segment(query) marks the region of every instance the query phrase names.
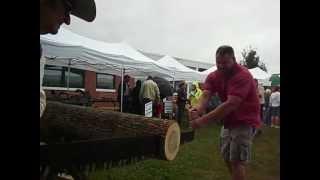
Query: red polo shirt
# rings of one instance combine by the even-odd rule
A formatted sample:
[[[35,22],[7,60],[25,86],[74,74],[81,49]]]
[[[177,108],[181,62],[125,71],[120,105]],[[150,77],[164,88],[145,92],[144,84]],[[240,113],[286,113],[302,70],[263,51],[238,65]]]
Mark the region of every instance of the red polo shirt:
[[[232,128],[237,127],[241,125],[248,125],[256,128],[260,126],[260,107],[258,95],[257,96],[255,82],[253,78],[248,69],[238,64],[237,63],[234,67],[232,74],[228,76],[217,70],[209,74],[206,79],[204,86],[204,89],[209,91],[213,94],[217,92],[222,102],[226,101],[229,95],[240,97],[242,101],[240,105],[237,109],[226,116],[224,120],[224,124],[225,128]]]

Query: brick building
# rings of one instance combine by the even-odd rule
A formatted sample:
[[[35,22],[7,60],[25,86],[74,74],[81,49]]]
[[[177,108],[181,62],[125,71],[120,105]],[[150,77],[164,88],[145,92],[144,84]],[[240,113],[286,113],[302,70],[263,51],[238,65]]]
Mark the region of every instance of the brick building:
[[[119,104],[117,101],[117,90],[121,82],[121,77],[109,74],[98,73],[91,71],[70,68],[70,77],[69,74],[68,69],[69,68],[65,67],[46,65],[44,75],[43,87],[46,92],[48,99],[53,98],[54,95],[59,95],[63,94],[67,96],[74,96],[78,95],[75,90],[80,90],[88,92],[90,94],[92,102],[92,106],[95,107],[115,110],[119,110]],[[132,77],[128,85],[132,88],[135,86],[134,80]],[[69,88],[67,87],[69,83]]]

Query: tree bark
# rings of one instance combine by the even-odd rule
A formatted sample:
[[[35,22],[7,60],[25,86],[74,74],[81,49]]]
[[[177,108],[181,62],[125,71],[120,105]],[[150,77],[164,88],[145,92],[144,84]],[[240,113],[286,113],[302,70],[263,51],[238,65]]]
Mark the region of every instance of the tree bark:
[[[173,160],[178,152],[180,144],[180,128],[176,122],[172,120],[164,120],[157,118],[148,118],[143,116],[131,114],[96,109],[88,107],[79,106],[60,103],[58,102],[48,101],[47,104],[46,109],[40,121],[40,137],[42,141],[49,143],[54,143],[63,141],[66,142],[81,140],[102,139],[120,137],[129,137],[142,136],[155,135],[161,138],[160,152],[162,153],[164,159],[169,160]]]

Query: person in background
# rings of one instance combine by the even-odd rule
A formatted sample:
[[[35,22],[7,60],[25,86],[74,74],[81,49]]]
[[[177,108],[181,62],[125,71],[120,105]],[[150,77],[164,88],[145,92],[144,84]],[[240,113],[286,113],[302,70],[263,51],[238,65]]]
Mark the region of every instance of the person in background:
[[[182,126],[182,121],[184,117],[186,107],[187,97],[187,85],[183,80],[179,85],[177,101],[177,109],[178,107],[177,116],[177,120],[179,125]]]
[[[140,115],[142,114],[141,107],[141,103],[139,99],[139,95],[142,83],[141,80],[137,80],[136,82],[136,86],[133,89],[130,95],[131,95],[132,103],[131,105],[132,109],[132,113]]]
[[[263,88],[259,83],[257,79],[253,79],[255,80],[256,88],[257,96],[259,97],[260,109],[260,121],[263,122],[263,112],[265,100],[264,99],[264,90]],[[261,128],[257,128],[255,131],[255,135],[260,135],[262,133],[262,129]]]
[[[279,87],[273,87],[272,89],[272,93],[270,97],[270,102],[271,118],[271,127],[278,128],[280,128],[280,96]]]
[[[263,121],[264,117],[263,115],[264,113],[265,99],[264,94],[265,96],[265,91],[263,86],[261,85],[263,84],[258,84],[259,95],[260,109],[260,113],[261,121]]]
[[[153,77],[153,80],[157,85],[159,89],[160,93],[160,99],[165,99],[163,98],[171,97],[173,93],[173,89],[172,86],[169,81],[163,78],[159,77],[155,76],[157,77]]]
[[[160,101],[160,93],[159,89],[157,85],[153,80],[152,76],[148,76],[146,80],[143,84],[140,90],[139,95],[139,99],[141,103],[143,111],[143,115],[144,114],[145,108],[145,104],[146,104],[151,101],[152,103],[153,112],[153,116],[155,115],[156,111],[157,103],[161,102]]]
[[[129,109],[130,105],[129,100],[130,91],[129,80],[130,82],[130,77],[129,75],[125,75],[123,81],[123,91],[122,108],[122,112],[127,113],[129,112],[130,108]],[[121,82],[118,87],[117,99],[119,103],[119,106],[121,106]]]
[[[172,97],[173,105],[173,119],[177,120],[178,108],[177,106],[178,94],[177,92],[174,92]]]
[[[189,98],[191,107],[192,107],[198,104],[199,101],[202,94],[202,90],[199,87],[199,83],[197,82],[193,82],[191,88],[191,90]]]
[[[157,85],[159,89],[160,93],[160,101],[156,106],[156,111],[155,116],[161,118],[165,118],[166,116],[168,120],[169,117],[164,113],[164,105],[163,100],[167,100],[168,98],[172,98],[173,90],[171,85],[169,81],[163,78],[159,77],[155,76],[157,77],[153,77],[153,80]]]
[[[271,126],[271,122],[270,109],[270,104],[269,106],[270,102],[271,91],[270,89],[266,89],[265,94],[265,108],[264,121],[265,125],[269,127]]]

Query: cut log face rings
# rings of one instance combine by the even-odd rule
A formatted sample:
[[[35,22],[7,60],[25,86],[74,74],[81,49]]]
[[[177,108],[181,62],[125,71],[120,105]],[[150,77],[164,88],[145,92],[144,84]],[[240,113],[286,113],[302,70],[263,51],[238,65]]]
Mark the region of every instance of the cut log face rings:
[[[165,136],[165,140],[164,145],[165,143],[164,149],[165,147],[164,152],[165,158],[170,161],[175,159],[176,156],[179,150],[180,144],[180,134],[181,136],[180,128],[178,124],[179,123],[173,123],[168,129]]]

